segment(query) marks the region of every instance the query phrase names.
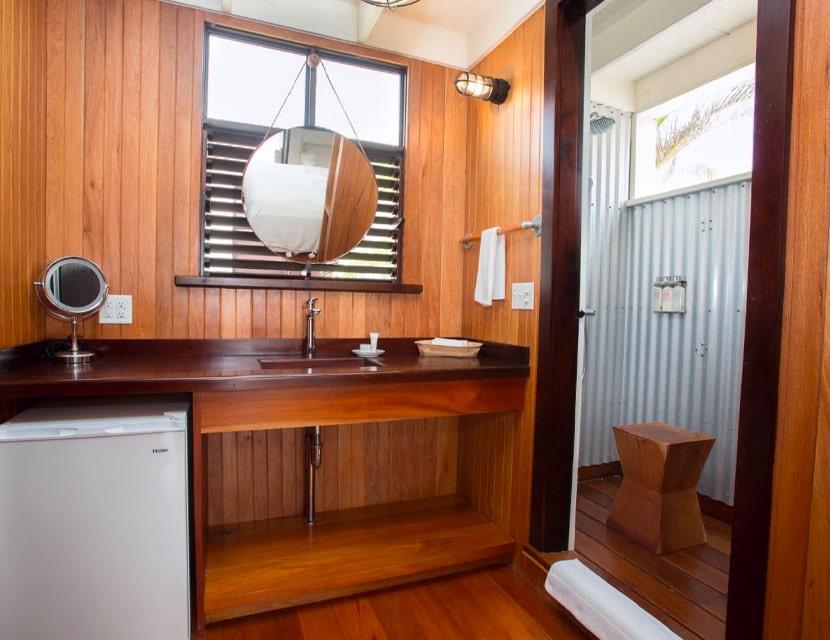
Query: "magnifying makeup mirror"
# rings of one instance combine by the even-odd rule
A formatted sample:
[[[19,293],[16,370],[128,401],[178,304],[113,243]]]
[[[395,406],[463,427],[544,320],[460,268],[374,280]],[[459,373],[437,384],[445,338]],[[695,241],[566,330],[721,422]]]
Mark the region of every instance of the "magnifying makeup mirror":
[[[77,328],[79,321],[92,315],[102,307],[106,299],[109,287],[100,268],[94,263],[87,259],[75,256],[65,256],[52,261],[45,267],[40,281],[34,282],[35,290],[39,300],[49,314],[59,319],[71,321],[72,325],[71,341],[69,350],[56,353],[54,357],[68,364],[81,364],[91,362],[95,356],[93,352],[79,350]]]

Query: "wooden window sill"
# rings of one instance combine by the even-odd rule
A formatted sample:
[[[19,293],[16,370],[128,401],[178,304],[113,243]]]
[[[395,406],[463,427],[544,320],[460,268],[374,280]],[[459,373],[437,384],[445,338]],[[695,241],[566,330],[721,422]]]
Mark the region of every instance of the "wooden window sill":
[[[349,292],[418,294],[423,292],[423,284],[403,284],[383,282],[335,280],[312,279],[232,277],[175,275],[174,280],[175,285],[181,287],[196,287],[242,289],[274,289],[297,290],[338,291]]]

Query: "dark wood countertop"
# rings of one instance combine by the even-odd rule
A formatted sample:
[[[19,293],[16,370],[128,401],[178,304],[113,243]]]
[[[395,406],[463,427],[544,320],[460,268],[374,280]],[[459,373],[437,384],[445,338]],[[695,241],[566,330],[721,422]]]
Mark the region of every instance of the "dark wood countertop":
[[[83,347],[96,353],[96,360],[90,364],[73,367],[47,359],[45,355],[45,342],[0,351],[0,397],[11,398],[214,391],[234,391],[317,386],[341,387],[355,384],[416,382],[528,377],[529,373],[529,348],[485,342],[477,358],[420,357],[413,338],[381,339],[380,347],[386,351],[373,366],[360,367],[358,358],[350,352],[364,340],[356,339],[318,339],[317,358],[343,358],[343,365],[306,368],[263,368],[258,359],[295,355],[301,352],[302,340],[250,340],[240,339],[218,340],[133,340],[89,341]]]

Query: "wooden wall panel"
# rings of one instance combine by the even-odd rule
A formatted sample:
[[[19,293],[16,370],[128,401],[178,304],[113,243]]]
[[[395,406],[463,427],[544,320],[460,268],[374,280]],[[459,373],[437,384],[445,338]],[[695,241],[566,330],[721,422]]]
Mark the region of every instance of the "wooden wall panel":
[[[830,23],[830,6],[822,0],[806,0],[796,4],[795,22],[793,94],[789,181],[786,272],[778,410],[764,632],[766,638],[819,639],[830,635],[830,593],[827,578],[830,573],[830,553],[827,542],[830,531],[830,473],[830,301],[827,294],[830,287],[830,155],[830,92],[826,75],[830,64],[830,43],[827,38],[827,27]]]
[[[499,106],[475,100],[468,100],[468,206],[465,231],[473,233],[495,226],[508,227],[530,219],[541,212],[541,150],[544,12],[540,9],[477,66],[475,72],[507,79],[512,86],[507,101]],[[516,414],[462,418],[459,433],[459,492],[486,515],[513,535],[521,545],[527,543],[531,476],[535,375],[535,368],[528,383],[524,411]],[[531,364],[536,362],[538,317],[536,311],[510,310],[510,284],[516,282],[535,282],[538,301],[541,240],[528,231],[517,231],[506,236],[506,299],[486,308],[474,302],[473,297],[478,260],[478,244],[464,253],[463,290],[461,294],[463,335],[527,346],[531,348]]]
[[[323,463],[317,474],[317,510],[322,511],[345,509],[456,493],[455,440],[457,432],[457,419],[451,418],[323,427]],[[212,525],[298,515],[302,514],[306,479],[305,452],[306,431],[298,428],[267,431],[214,434],[204,437],[208,459],[208,523]]]
[[[302,292],[186,289],[173,286],[175,275],[199,273],[200,126],[202,81],[203,30],[205,20],[401,63],[409,67],[408,131],[404,198],[406,218],[403,272],[405,281],[424,284],[422,295],[322,294],[318,336],[362,337],[375,328],[385,336],[459,334],[461,329],[460,280],[463,258],[455,240],[463,233],[465,198],[466,103],[450,86],[454,70],[234,18],[151,0],[87,0],[76,3],[53,2],[49,5],[48,100],[47,136],[57,152],[48,156],[47,217],[60,221],[60,231],[45,238],[48,256],[76,253],[97,261],[105,271],[113,292],[133,295],[134,325],[99,326],[93,318],[84,322],[83,333],[90,338],[298,337],[302,332]],[[50,321],[47,326],[50,337],[64,336],[64,324]]]
[[[0,150],[0,247],[0,344],[0,348],[41,340],[45,334],[45,314],[36,301],[32,283],[39,277],[45,264],[44,240],[45,232],[45,201],[44,197],[46,150],[44,131],[46,115],[46,3],[26,0],[0,0]]]
[[[360,47],[154,0],[85,0],[69,3],[57,0],[48,3],[46,65],[48,83],[46,135],[51,151],[47,158],[46,217],[56,225],[56,233],[36,233],[49,257],[74,253],[100,263],[115,294],[133,295],[134,325],[99,325],[94,318],[84,321],[80,332],[89,338],[294,338],[304,333],[303,305],[309,292],[175,288],[175,274],[198,274],[203,38],[205,20],[288,39],[404,64],[410,70],[405,184],[404,281],[424,284],[422,295],[317,292],[323,312],[317,322],[317,336],[365,338],[370,330],[386,337],[461,334],[461,274],[464,258],[456,240],[464,230],[467,102],[452,90],[453,70]],[[326,486],[320,506],[321,510],[420,496],[430,487],[431,495],[454,493],[456,481],[457,420],[412,422],[391,441],[387,430],[373,426],[326,428],[333,463],[321,472]],[[297,444],[285,433],[228,435],[208,440],[210,522],[219,523],[296,512],[302,487],[276,481],[294,472]],[[45,338],[65,337],[67,324],[48,320]],[[398,446],[400,435],[406,435],[407,451]],[[345,463],[350,451],[356,456],[354,466]],[[33,261],[40,266],[43,252]],[[23,341],[10,336],[9,344]]]

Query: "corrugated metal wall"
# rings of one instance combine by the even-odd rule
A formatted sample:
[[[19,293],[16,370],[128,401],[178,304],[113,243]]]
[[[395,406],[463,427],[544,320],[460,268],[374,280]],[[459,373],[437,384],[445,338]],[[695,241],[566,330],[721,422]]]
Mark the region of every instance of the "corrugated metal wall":
[[[632,117],[630,113],[592,103],[591,110],[602,116],[609,116],[618,121],[612,130],[602,134],[589,136],[586,141],[589,176],[587,197],[582,200],[590,203],[590,208],[582,214],[582,232],[580,309],[597,312],[595,316],[586,316],[581,323],[584,350],[580,431],[579,465],[584,466],[616,459],[616,449],[612,445],[611,426],[620,414],[623,366],[625,289],[620,285],[622,276],[626,273],[628,259],[623,226],[622,207],[628,198]]]
[[[734,486],[734,464],[743,350],[750,188],[748,179],[623,207],[619,195],[627,185],[627,163],[621,159],[620,142],[597,139],[628,136],[625,126],[595,138],[591,151],[591,210],[583,224],[585,263],[582,308],[596,309],[596,316],[584,319],[585,361],[580,436],[579,466],[597,464],[617,459],[611,425],[662,421],[718,438],[701,477],[699,492],[732,505]],[[656,276],[682,274],[688,282],[686,314],[656,314],[651,309],[652,284]],[[624,173],[615,177],[611,167],[619,167]]]

